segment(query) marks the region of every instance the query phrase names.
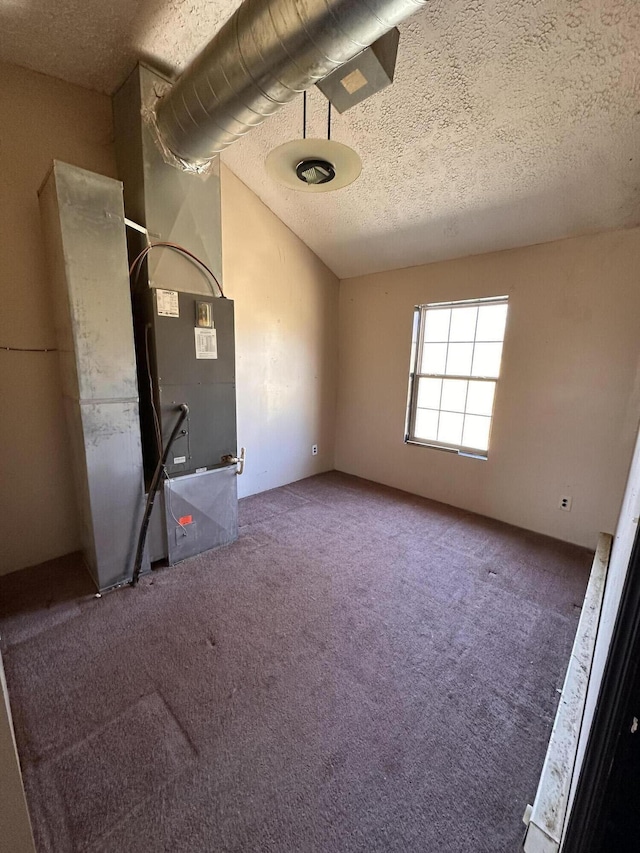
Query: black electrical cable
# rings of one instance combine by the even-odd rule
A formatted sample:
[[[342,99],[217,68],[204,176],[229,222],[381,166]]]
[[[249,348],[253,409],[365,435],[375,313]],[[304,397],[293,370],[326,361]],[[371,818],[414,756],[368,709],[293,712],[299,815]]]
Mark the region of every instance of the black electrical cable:
[[[189,413],[189,406],[184,403],[179,406],[180,414],[165,448],[164,452],[158,462],[151,482],[138,538],[135,561],[130,585],[135,587],[138,581],[141,568],[146,537],[152,511],[157,491],[169,452],[183,424]]]
[[[327,136],[328,142],[331,138],[331,103],[329,100],[328,105],[328,117]]]

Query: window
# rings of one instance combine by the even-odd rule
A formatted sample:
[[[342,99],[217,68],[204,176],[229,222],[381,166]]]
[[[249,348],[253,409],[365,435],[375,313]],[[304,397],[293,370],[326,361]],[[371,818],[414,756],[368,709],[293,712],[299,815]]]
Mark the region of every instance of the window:
[[[426,304],[415,308],[406,441],[437,447],[486,458],[488,452],[494,400],[500,369],[508,299],[504,296],[476,300]]]

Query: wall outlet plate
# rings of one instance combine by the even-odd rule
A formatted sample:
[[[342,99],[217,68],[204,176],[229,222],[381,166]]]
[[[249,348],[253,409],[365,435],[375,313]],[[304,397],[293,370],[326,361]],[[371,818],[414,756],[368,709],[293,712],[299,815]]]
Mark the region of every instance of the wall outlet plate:
[[[312,447],[311,452],[313,456],[317,455],[318,453],[318,446],[317,444],[313,444]]]
[[[571,511],[572,505],[572,496],[561,496],[559,502],[558,506],[560,510],[567,511]]]

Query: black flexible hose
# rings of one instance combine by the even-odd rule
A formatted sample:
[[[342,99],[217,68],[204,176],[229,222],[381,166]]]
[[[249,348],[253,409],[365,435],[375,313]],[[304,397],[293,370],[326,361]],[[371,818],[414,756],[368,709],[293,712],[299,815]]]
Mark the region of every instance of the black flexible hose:
[[[163,470],[170,450],[183,424],[189,413],[189,407],[184,403],[179,406],[180,414],[156,468],[151,482],[138,538],[136,554],[132,577],[130,585],[135,587],[138,581],[141,568],[147,532],[154,503]]]

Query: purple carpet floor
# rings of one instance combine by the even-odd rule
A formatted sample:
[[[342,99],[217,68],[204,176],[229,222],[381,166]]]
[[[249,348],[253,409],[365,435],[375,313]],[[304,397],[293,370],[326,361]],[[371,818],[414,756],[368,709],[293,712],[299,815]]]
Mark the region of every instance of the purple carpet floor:
[[[584,549],[334,472],[240,501],[240,538],[236,543],[144,577],[139,585],[96,598],[77,555],[0,578],[0,633],[24,777],[39,853],[217,853],[224,850],[240,853],[516,853],[522,841],[524,807],[533,800],[593,557]]]

